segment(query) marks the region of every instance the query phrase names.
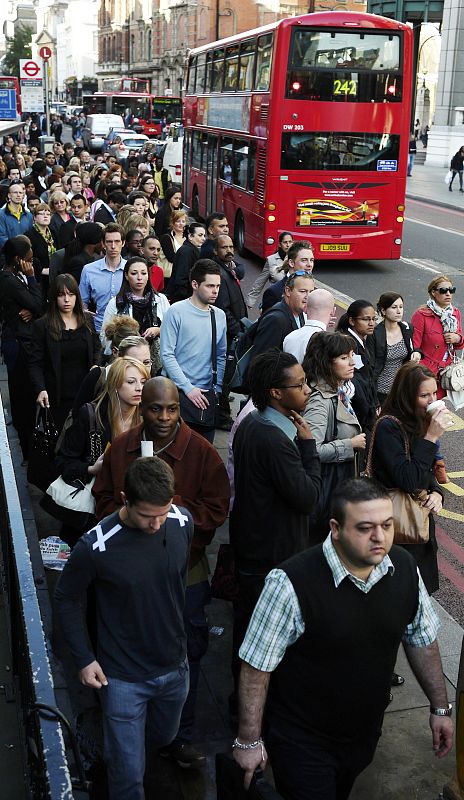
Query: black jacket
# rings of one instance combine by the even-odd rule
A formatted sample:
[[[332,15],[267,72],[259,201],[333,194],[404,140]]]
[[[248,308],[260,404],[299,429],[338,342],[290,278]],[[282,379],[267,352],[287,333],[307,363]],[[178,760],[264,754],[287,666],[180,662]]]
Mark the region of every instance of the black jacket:
[[[61,228],[66,222],[57,212],[54,212],[51,217],[49,226],[53,236],[56,242],[60,241],[59,233]]]
[[[232,274],[227,264],[216,257],[215,260],[221,271],[221,281],[218,296],[215,303],[216,306],[224,311],[226,315],[227,327],[227,338],[229,343],[242,329],[240,322],[242,318],[247,317],[247,310],[241,289],[236,279]]]
[[[375,328],[373,335],[367,337],[367,349],[369,353],[369,357],[373,372],[373,378],[376,383],[385,365],[387,356],[387,341],[385,324],[383,320]],[[399,322],[404,342],[407,349],[407,355],[403,362],[404,363],[410,360],[410,356],[415,350],[412,342],[413,330],[412,326],[408,326],[405,322]]]
[[[393,420],[381,420],[375,431],[373,454],[373,477],[388,489],[397,488],[411,494],[424,490],[437,492],[443,496],[443,492],[434,475],[434,464],[437,452],[437,445],[422,438],[410,441],[410,461],[406,456],[403,436],[399,427]],[[434,519],[432,513],[429,517],[430,539],[428,543],[407,547],[417,562],[428,593],[438,590],[438,570],[436,556],[437,549]]]
[[[362,368],[356,368],[353,379],[353,383],[355,387],[355,394],[351,401],[354,410],[357,418],[362,427],[363,431],[368,431],[372,429],[376,419],[376,409],[378,405],[377,390],[373,375],[373,361],[367,348],[367,344],[362,345],[357,337],[352,336],[354,343],[354,349],[360,357],[362,361]],[[350,330],[341,332],[351,335]]]
[[[174,248],[172,232],[168,232],[160,236],[160,241],[161,247],[166,258],[170,263],[173,263],[175,258],[176,252]],[[155,227],[156,230],[156,224]]]
[[[459,151],[452,157],[450,165],[450,169],[459,172],[463,172],[464,157],[461,153],[461,151]]]
[[[262,311],[263,314],[282,299],[284,290],[287,280],[287,275],[283,279],[272,285],[264,292],[261,305]]]
[[[72,216],[71,219],[62,225],[59,230],[59,246],[62,248],[71,241],[75,238],[75,229],[78,223]]]
[[[310,513],[317,504],[321,488],[320,463],[314,440],[298,440],[294,443],[275,425],[262,419],[257,412],[253,412],[245,418],[236,431],[233,444],[234,460],[235,497],[230,519],[230,535],[239,568],[256,575],[265,575],[274,567],[287,558],[307,548],[310,543]]]
[[[188,298],[192,294],[189,278],[189,274],[191,269],[200,256],[199,249],[196,247],[187,239],[183,245],[179,248],[175,254],[173,264],[173,268],[166,293],[171,303],[174,303]]]
[[[88,473],[88,466],[92,465],[90,438],[90,419],[87,405],[83,405],[77,413],[73,413],[73,424],[67,429],[55,461],[59,474],[69,483],[78,479],[85,483],[89,483],[93,477]],[[111,440],[111,429],[108,417],[108,402],[105,397],[100,407],[100,414],[102,425],[97,427],[101,434],[102,453]]]
[[[45,316],[33,323],[33,341],[31,345],[28,360],[28,367],[32,385],[36,396],[44,389],[48,392],[51,405],[59,404],[61,399],[61,341],[52,338],[47,328]],[[92,314],[85,313],[87,325],[82,327],[87,345],[87,362],[83,365],[76,365],[76,369],[81,369],[83,379],[92,366],[100,361],[101,345],[99,337],[95,330]]]
[[[268,311],[259,321],[253,342],[254,346],[253,356],[259,355],[271,348],[275,347],[282,349],[284,339],[291,331],[296,330],[298,326],[293,314],[287,303],[283,299]],[[301,317],[301,325],[304,325],[303,315]]]
[[[157,212],[154,222],[154,228],[157,238],[161,241],[161,237],[165,234],[169,234],[170,225],[171,209],[170,204],[165,202]]]
[[[94,218],[94,223],[102,223],[104,226],[115,221],[114,217],[111,213],[106,207],[105,205],[101,205],[96,212]]]
[[[10,271],[6,269],[0,271],[0,316],[3,322],[2,339],[16,338],[22,341],[31,340],[33,333],[33,327],[32,322],[24,323],[19,316],[19,312],[23,309],[29,310],[36,319],[42,315],[44,311],[42,291],[34,276],[27,279],[27,284]]]
[[[29,239],[30,239],[34,258],[33,261],[36,278],[40,281],[41,275],[43,269],[48,269],[50,265],[50,258],[47,244],[44,238],[33,226],[26,234]],[[57,244],[56,237],[51,230],[53,240],[56,248]]]

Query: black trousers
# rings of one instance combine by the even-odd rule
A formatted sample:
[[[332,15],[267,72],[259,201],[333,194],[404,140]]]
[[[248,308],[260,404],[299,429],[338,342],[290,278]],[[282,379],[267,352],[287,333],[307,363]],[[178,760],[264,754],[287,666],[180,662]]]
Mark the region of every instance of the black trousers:
[[[325,740],[315,735],[311,735],[299,728],[284,728],[271,720],[265,730],[265,742],[273,772],[276,788],[285,800],[347,800],[357,777],[371,762],[374,756],[378,741],[378,736],[346,743]]]
[[[17,432],[24,460],[28,460],[29,447],[35,423],[36,407],[34,391],[30,380],[26,356],[20,344],[16,340],[10,339],[2,342],[2,352],[7,369],[9,397],[12,422]]]

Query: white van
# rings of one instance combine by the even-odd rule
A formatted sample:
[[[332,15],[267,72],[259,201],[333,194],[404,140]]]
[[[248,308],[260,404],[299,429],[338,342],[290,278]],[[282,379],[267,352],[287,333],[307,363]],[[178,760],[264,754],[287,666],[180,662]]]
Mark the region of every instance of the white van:
[[[163,154],[163,167],[168,171],[171,181],[176,184],[182,184],[183,143],[183,136],[181,136],[175,141],[172,139],[168,139]]]
[[[103,146],[104,140],[108,135],[111,129],[118,131],[126,130],[122,116],[110,114],[92,114],[87,116],[86,126],[83,128],[82,136],[84,147],[91,152],[101,152]]]

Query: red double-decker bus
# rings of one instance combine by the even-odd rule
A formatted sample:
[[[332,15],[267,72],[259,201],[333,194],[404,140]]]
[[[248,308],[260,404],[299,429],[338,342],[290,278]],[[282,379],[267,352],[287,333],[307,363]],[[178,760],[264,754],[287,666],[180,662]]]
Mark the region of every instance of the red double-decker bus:
[[[133,129],[152,138],[160,136],[162,132],[162,123],[165,117],[168,124],[175,123],[180,124],[182,120],[182,103],[180,97],[164,96],[157,96],[147,92],[125,91],[114,91],[106,90],[83,96],[83,106],[89,114],[102,113],[117,114],[125,118],[130,111],[134,119]],[[121,79],[122,87],[126,86],[125,79]]]
[[[201,217],[220,209],[228,216],[237,247],[265,257],[276,250],[279,232],[289,230],[297,240],[311,240],[317,258],[370,259],[395,259],[400,258],[411,109],[412,30],[400,22],[373,15],[342,11],[310,14],[283,20],[191,51],[184,111],[184,198]]]

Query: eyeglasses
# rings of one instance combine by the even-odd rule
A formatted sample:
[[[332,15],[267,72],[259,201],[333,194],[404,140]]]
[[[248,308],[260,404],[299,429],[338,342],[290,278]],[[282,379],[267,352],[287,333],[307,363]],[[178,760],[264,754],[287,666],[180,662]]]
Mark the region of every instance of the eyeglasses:
[[[448,293],[453,294],[455,294],[456,290],[457,287],[453,286],[455,287],[445,287],[447,288],[441,287],[436,290],[442,295],[444,295]]]
[[[362,321],[367,323],[376,321],[376,317],[375,316],[373,317],[361,317],[355,318],[359,321]]]
[[[303,390],[304,387],[308,385],[306,380],[297,384],[289,385],[285,385],[280,387],[276,387],[276,388],[285,389],[289,389],[296,388],[302,390]]]

